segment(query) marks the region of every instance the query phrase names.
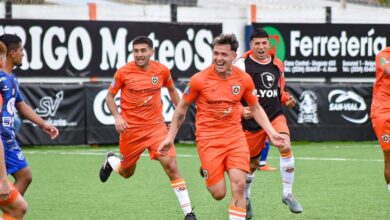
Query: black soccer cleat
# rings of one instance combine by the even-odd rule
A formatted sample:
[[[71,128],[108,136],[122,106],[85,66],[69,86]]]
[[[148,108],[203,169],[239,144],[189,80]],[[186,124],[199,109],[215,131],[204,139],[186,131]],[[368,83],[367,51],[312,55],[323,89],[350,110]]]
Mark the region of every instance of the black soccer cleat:
[[[191,212],[186,215],[184,220],[197,220],[195,214],[192,212]]]
[[[113,169],[110,164],[109,165],[108,158],[111,156],[116,156],[114,152],[111,151],[107,153],[106,158],[100,170],[99,175],[100,179],[102,182],[106,182],[113,170]]]

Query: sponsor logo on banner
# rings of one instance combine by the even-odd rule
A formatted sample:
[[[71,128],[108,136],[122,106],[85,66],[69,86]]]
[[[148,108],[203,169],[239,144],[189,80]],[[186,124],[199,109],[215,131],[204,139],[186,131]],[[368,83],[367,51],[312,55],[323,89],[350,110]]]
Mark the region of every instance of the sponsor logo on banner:
[[[350,122],[356,124],[362,124],[368,121],[369,117],[367,110],[367,106],[363,98],[358,94],[352,91],[348,91],[337,89],[331,91],[328,95],[329,107],[329,111],[340,112],[341,117]],[[359,112],[361,114],[355,114]]]
[[[317,97],[313,91],[309,90],[304,90],[306,91],[303,91],[299,99],[300,100],[299,107],[298,123],[300,124],[305,123],[319,123],[317,109],[318,111],[317,102],[316,104]]]
[[[167,88],[163,87],[161,93],[161,98],[163,106],[163,115],[165,122],[171,122],[174,113],[175,107],[170,98]],[[176,89],[179,95],[179,97],[182,97],[182,92],[177,87]]]
[[[95,97],[93,104],[93,110],[96,118],[101,124],[108,125],[113,125],[115,124],[115,120],[108,108],[105,99],[108,91],[109,90],[105,89],[99,92]],[[170,99],[169,93],[167,88],[163,87],[161,91],[161,98],[163,106],[163,115],[165,122],[170,122],[172,119],[175,108],[173,104]],[[115,97],[115,101],[117,106],[118,111],[120,112],[120,90]],[[176,89],[179,94],[179,98],[180,97],[182,96],[182,92],[177,88]]]
[[[78,125],[76,121],[69,121],[65,118],[60,117],[56,117],[56,114],[58,110],[60,105],[64,98],[64,91],[62,90],[56,94],[55,98],[54,98],[50,96],[45,96],[40,99],[38,107],[34,110],[38,116],[42,117],[43,118],[47,118],[44,120],[48,123],[57,127],[75,127]],[[34,125],[34,126],[38,126],[27,120],[23,120],[23,123],[30,123]]]
[[[24,44],[26,45],[21,70],[16,70],[19,76],[27,73],[37,76],[44,76],[48,75],[77,77],[110,76],[113,72],[133,59],[132,42],[135,36],[144,35],[153,41],[155,52],[151,58],[165,64],[173,73],[187,74],[201,70],[210,65],[212,61],[212,40],[221,32],[222,24],[179,24],[155,22],[113,22],[63,21],[45,21],[43,25],[42,20],[20,20],[6,21],[0,18],[0,35],[4,33],[15,34],[21,37]],[[95,53],[94,48],[100,48],[99,53]]]
[[[276,53],[276,57],[282,61],[284,61],[286,52],[286,47],[285,42],[283,36],[280,31],[276,28],[271,26],[267,26],[263,28],[268,34],[269,36],[270,45],[271,43],[270,49],[275,55]]]
[[[113,125],[115,124],[115,120],[108,108],[106,104],[106,97],[108,90],[109,89],[104,89],[97,93],[93,102],[93,110],[96,118],[101,124],[108,125]],[[115,97],[115,102],[117,106],[118,111],[120,112],[120,90]]]
[[[238,95],[240,93],[241,87],[238,85],[233,85],[232,88],[232,92],[234,95]]]

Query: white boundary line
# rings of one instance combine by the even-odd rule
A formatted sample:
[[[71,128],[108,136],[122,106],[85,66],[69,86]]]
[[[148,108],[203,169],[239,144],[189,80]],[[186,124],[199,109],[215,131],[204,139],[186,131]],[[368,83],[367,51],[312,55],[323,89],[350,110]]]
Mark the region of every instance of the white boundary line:
[[[74,151],[70,150],[63,151],[59,150],[33,150],[35,151],[27,150],[23,151],[24,154],[29,155],[80,155],[99,156],[106,155],[108,149],[100,149],[96,150],[94,149],[92,150],[85,151],[79,150]],[[368,159],[346,158],[329,158],[323,157],[325,158],[317,157],[295,157],[296,160],[320,161],[346,161],[367,162],[383,162],[383,160],[381,159]],[[185,154],[177,154],[178,159],[179,158],[197,158],[198,156],[199,155]],[[144,153],[140,156],[146,157],[149,157],[149,153]],[[269,157],[267,158],[274,159],[278,159],[278,157]]]

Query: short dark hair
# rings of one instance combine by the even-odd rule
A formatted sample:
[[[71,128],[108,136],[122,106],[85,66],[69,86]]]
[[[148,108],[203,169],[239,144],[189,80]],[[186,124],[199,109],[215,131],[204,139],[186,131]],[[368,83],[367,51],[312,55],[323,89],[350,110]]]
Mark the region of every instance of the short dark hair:
[[[133,43],[133,48],[134,46],[134,45],[139,44],[147,44],[149,47],[153,49],[153,41],[149,38],[145,36],[138,36],[134,38]]]
[[[15,50],[19,48],[22,41],[20,37],[14,34],[4,34],[0,36],[0,40],[6,47],[8,52],[12,51],[10,50]]]
[[[253,40],[253,38],[267,38],[268,40],[269,36],[268,34],[264,29],[260,28],[255,28],[257,29],[254,29],[250,35],[250,40]]]
[[[233,34],[221,34],[214,39],[213,43],[212,45],[214,49],[215,45],[230,45],[232,51],[236,52],[239,46],[239,44],[235,35]]]

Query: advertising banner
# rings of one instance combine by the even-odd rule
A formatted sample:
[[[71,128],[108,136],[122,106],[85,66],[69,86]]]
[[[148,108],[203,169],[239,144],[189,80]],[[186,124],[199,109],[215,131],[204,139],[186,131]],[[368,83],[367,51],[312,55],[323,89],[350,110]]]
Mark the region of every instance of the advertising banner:
[[[86,117],[87,135],[87,144],[117,144],[119,141],[119,136],[115,129],[115,121],[106,104],[105,99],[108,91],[109,83],[85,83],[86,99],[86,105],[87,113]],[[194,121],[195,123],[195,109],[192,105],[187,115],[186,119],[177,135],[177,140],[194,140],[195,130]],[[167,88],[163,88],[161,94],[161,98],[163,106],[163,115],[167,126],[170,123],[175,109],[173,104],[170,99]],[[180,98],[185,85],[183,82],[176,85]],[[120,93],[119,92],[115,98],[119,113],[120,111]]]
[[[137,36],[142,35],[147,36],[153,40],[155,52],[153,59],[157,60],[166,65],[171,71],[174,78],[182,77],[187,78],[211,64],[212,49],[211,45],[213,38],[222,32],[222,24],[182,23],[138,22],[94,21],[48,20],[28,20],[18,19],[6,20],[0,19],[0,33],[17,34],[24,44],[24,55],[23,66],[15,71],[19,77],[39,76],[44,77],[112,77],[117,69],[133,59],[132,50],[132,40]]]
[[[288,83],[287,90],[297,99],[297,105],[292,109],[285,108],[286,115],[293,140],[325,141],[338,140],[354,141],[369,140],[376,140],[372,127],[370,116],[370,109],[372,98],[372,84],[334,84],[316,83],[312,84]]]
[[[46,122],[55,126],[59,129],[60,134],[57,139],[53,140],[36,125],[26,119],[22,119],[22,125],[17,137],[21,145],[57,145],[80,144],[85,144],[85,114],[86,110],[85,105],[85,98],[83,85],[79,84],[22,84],[21,89],[26,101],[39,116],[43,118]]]
[[[285,66],[285,73],[286,77],[375,77],[375,55],[385,47],[390,45],[390,26],[387,24],[321,24],[275,23],[255,23],[252,28],[263,28],[267,31],[272,45],[271,49],[276,53],[277,57],[283,61]],[[251,30],[251,28],[247,28],[247,36]]]

